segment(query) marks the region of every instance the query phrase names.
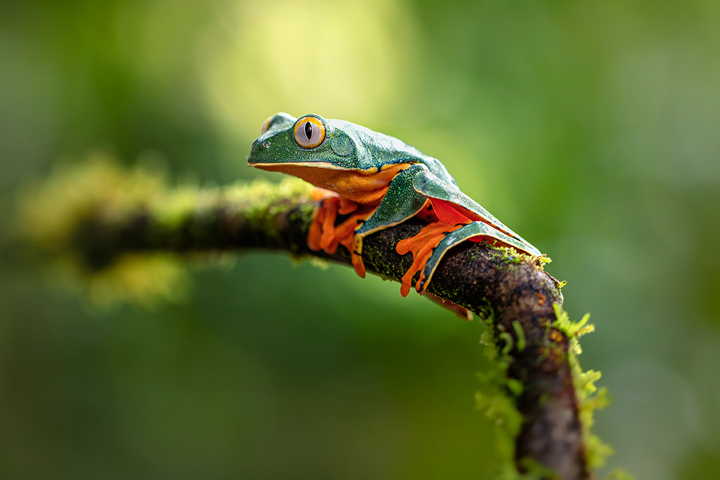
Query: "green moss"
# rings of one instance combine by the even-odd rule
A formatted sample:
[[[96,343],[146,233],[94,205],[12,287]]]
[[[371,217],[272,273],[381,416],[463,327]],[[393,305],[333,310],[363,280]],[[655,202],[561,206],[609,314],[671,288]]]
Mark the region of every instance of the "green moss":
[[[489,307],[481,311],[480,318],[487,327],[480,340],[485,346],[484,351],[492,365],[489,371],[478,374],[482,389],[475,395],[477,404],[496,426],[496,440],[498,460],[497,478],[504,480],[546,478],[550,472],[528,459],[524,459],[523,467],[528,469],[527,473],[522,474],[518,472],[514,462],[515,441],[522,422],[522,417],[515,407],[517,399],[522,392],[522,382],[507,377],[507,370],[512,360],[509,353],[513,345],[513,336],[498,326],[499,334],[494,333],[494,315]],[[564,333],[570,340],[570,350],[568,359],[572,369],[576,393],[580,406],[580,416],[587,453],[589,468],[594,469],[601,467],[606,459],[612,452],[611,448],[590,432],[593,425],[593,412],[608,405],[606,388],[597,388],[594,383],[600,379],[600,373],[591,370],[583,373],[576,356],[581,352],[579,337],[594,330],[594,326],[589,323],[589,315],[584,316],[579,322],[572,322],[559,306],[555,306],[556,318],[552,325]],[[512,326],[517,339],[516,346],[521,352],[525,347],[526,339],[520,323],[515,322]],[[617,480],[632,479],[619,469],[614,474]]]
[[[18,201],[18,216],[15,227],[18,236],[49,251],[57,251],[62,250],[80,222],[100,209],[110,218],[115,218],[124,212],[154,201],[167,192],[164,172],[156,168],[140,165],[130,170],[122,168],[110,157],[101,153],[92,153],[82,165],[73,165],[61,164],[57,165],[47,180],[26,186],[20,193]]]
[[[497,479],[510,480],[522,478],[514,464],[515,441],[522,423],[522,416],[516,407],[516,399],[522,390],[522,385],[517,380],[509,379],[507,373],[511,360],[508,354],[507,342],[504,349],[498,346],[498,340],[494,333],[494,313],[489,306],[480,311],[479,317],[486,327],[485,331],[481,337],[481,342],[484,346],[484,353],[490,361],[491,366],[487,372],[481,372],[477,374],[480,384],[480,389],[476,394],[476,403],[478,408],[482,410],[495,426],[497,465]]]
[[[497,456],[495,478],[499,480],[539,480],[543,478],[554,478],[554,472],[538,464],[528,457],[519,461],[526,472],[522,473],[518,471],[515,462],[515,441],[522,425],[523,417],[516,407],[516,402],[523,391],[522,382],[516,379],[508,378],[507,372],[512,360],[509,353],[513,345],[512,337],[506,332],[502,332],[497,337],[494,332],[494,313],[490,307],[485,307],[479,315],[486,328],[481,338],[481,342],[484,346],[484,352],[491,364],[490,370],[477,374],[480,384],[480,389],[476,394],[476,404],[494,424],[496,439],[495,443]],[[518,345],[525,342],[524,333],[518,324],[514,329],[518,335]]]
[[[157,302],[180,299],[189,288],[190,280],[186,268],[187,261],[169,253],[121,254],[109,265],[101,269],[89,269],[73,251],[71,243],[81,223],[92,217],[100,218],[106,224],[121,224],[126,219],[142,210],[150,216],[154,227],[168,233],[182,227],[190,217],[223,205],[241,210],[250,222],[256,222],[268,235],[277,232],[271,216],[296,206],[292,201],[307,197],[313,187],[299,179],[289,178],[275,185],[259,181],[246,185],[239,184],[224,188],[200,188],[196,185],[169,186],[163,169],[141,163],[132,169],[123,168],[109,156],[101,153],[92,153],[82,164],[57,166],[45,181],[27,186],[19,195],[15,234],[19,240],[51,255],[55,260],[56,278],[73,290],[80,291],[94,305],[104,306],[125,302],[149,306]],[[227,255],[203,255],[203,259],[211,258],[214,263],[227,262]],[[303,214],[312,215],[312,207],[308,206]]]
[[[518,339],[517,344],[518,351],[522,352],[525,348],[526,344],[526,338],[524,332],[521,325],[516,319],[513,323],[513,327]]]
[[[454,287],[450,286],[445,287],[445,286],[440,287],[436,285],[433,285],[433,292],[438,296],[445,298],[456,298],[459,296],[461,288],[459,285]]]
[[[100,307],[107,307],[123,303],[130,303],[149,308],[168,301],[172,302],[184,299],[191,288],[191,280],[184,262],[169,253],[168,254],[124,255],[106,269],[90,272],[79,269],[76,265],[71,267],[74,276],[69,283],[71,288],[79,288],[92,305]]]
[[[242,207],[243,214],[254,227],[264,232],[269,237],[277,236],[277,229],[274,223],[274,216],[285,212],[289,209],[296,207],[296,201],[300,199],[306,199],[314,187],[299,179],[292,177],[286,177],[278,184],[271,184],[267,182],[257,180],[248,185],[240,184],[225,188],[220,192],[219,201],[226,204],[235,204]],[[312,207],[307,207],[311,210],[308,214],[312,215]]]
[[[175,192],[174,202],[165,202],[168,193],[164,170],[143,162],[131,169],[122,168],[108,155],[96,152],[89,155],[84,163],[78,165],[58,164],[46,181],[26,186],[18,197],[18,213],[13,234],[20,240],[40,250],[51,254],[55,281],[60,279],[65,286],[82,292],[92,305],[105,306],[124,300],[150,307],[158,301],[177,300],[188,290],[189,280],[183,265],[172,254],[123,255],[102,271],[88,270],[69,247],[79,225],[91,216],[102,215],[109,222],[119,222],[127,215],[149,205],[193,204],[197,201],[194,193],[187,190]]]
[[[595,382],[601,378],[601,373],[591,370],[583,372],[577,357],[582,351],[579,341],[580,336],[594,331],[594,325],[588,323],[590,315],[586,314],[579,322],[572,322],[559,305],[554,304],[556,319],[551,326],[563,332],[570,339],[569,360],[572,369],[573,379],[580,409],[579,414],[584,436],[589,467],[593,469],[603,466],[607,457],[613,453],[612,448],[600,440],[591,430],[594,423],[593,412],[603,408],[609,404],[607,389],[603,387],[599,389],[595,386]]]
[[[489,259],[503,265],[509,266],[511,265],[524,263],[526,262],[534,265],[542,271],[544,264],[551,262],[551,259],[545,255],[537,257],[520,251],[511,246],[501,244],[497,242],[489,242],[485,239],[483,243],[489,246],[490,255]]]

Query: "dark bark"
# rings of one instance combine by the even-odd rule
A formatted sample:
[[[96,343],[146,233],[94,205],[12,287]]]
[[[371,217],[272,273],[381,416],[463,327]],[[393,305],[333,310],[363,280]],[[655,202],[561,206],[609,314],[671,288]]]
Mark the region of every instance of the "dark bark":
[[[500,333],[509,334],[513,340],[509,353],[512,359],[507,375],[522,382],[523,390],[515,403],[524,420],[516,441],[516,461],[520,471],[525,468],[525,457],[558,473],[556,478],[569,480],[589,478],[577,399],[568,358],[569,340],[563,333],[551,326],[556,317],[553,305],[562,303],[562,298],[556,281],[528,258],[481,243],[465,242],[448,253],[437,269],[428,291],[469,309],[479,316],[490,307],[495,317],[496,338],[502,338]],[[306,243],[307,230],[312,217],[312,204],[307,201],[279,200],[248,215],[248,207],[255,204],[249,201],[219,204],[201,211],[189,212],[185,219],[171,227],[156,222],[151,211],[137,211],[123,220],[111,222],[99,214],[83,222],[75,237],[75,245],[90,268],[102,268],[123,252],[154,251],[196,252],[225,251],[252,248],[285,250],[297,256],[311,255],[349,264],[349,253],[341,246],[333,256],[310,251]],[[398,281],[412,262],[411,255],[401,256],[394,251],[396,243],[417,233],[423,225],[414,220],[366,237],[363,257],[368,271]],[[523,328],[525,347],[519,349],[517,327]]]

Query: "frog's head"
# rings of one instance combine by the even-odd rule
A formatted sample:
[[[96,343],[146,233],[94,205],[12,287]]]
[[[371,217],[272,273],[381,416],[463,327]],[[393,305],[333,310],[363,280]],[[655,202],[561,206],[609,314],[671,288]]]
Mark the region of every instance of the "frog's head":
[[[297,119],[285,113],[278,113],[265,121],[260,137],[254,141],[248,161],[248,165],[268,170],[282,171],[284,166],[311,167],[325,169],[359,171],[363,173],[374,173],[386,165],[403,161],[412,163],[420,161],[422,153],[396,139],[348,122],[337,120],[327,120],[317,115],[310,114]]]

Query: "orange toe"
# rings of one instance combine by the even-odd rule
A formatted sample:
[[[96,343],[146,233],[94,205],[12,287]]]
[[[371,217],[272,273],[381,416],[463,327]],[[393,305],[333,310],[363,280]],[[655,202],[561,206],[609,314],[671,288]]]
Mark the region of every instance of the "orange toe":
[[[355,243],[354,235],[350,235],[344,240],[342,244],[346,247],[351,254],[351,260],[354,270],[358,276],[365,279],[366,272],[362,258],[355,250]]]
[[[404,298],[409,292],[414,275],[418,272],[422,272],[438,244],[444,239],[447,234],[458,229],[464,225],[452,225],[440,222],[432,222],[424,227],[418,234],[410,238],[399,241],[395,249],[400,255],[404,255],[410,252],[413,254],[413,263],[402,278],[401,294]],[[415,285],[416,291],[422,295],[427,285],[422,273]]]
[[[316,188],[310,194],[313,199],[320,200],[319,205],[315,210],[313,214],[313,220],[309,227],[307,241],[308,245],[311,250],[316,251],[323,249],[328,240],[323,238],[327,229],[327,225],[333,226],[337,213],[337,209],[339,202],[339,196],[336,194],[327,190]]]
[[[320,244],[321,242],[322,230],[321,226],[323,222],[324,213],[321,209],[317,209],[314,214],[313,220],[309,227],[307,241],[309,248],[314,251],[318,251],[321,249]],[[323,218],[320,218],[322,214]]]
[[[322,200],[322,207],[325,213],[322,223],[322,233],[320,243],[321,248],[332,255],[337,247],[336,243],[333,249],[332,246],[335,235],[334,234],[335,230],[334,226],[337,215],[337,211],[339,203],[339,200],[336,196]]]

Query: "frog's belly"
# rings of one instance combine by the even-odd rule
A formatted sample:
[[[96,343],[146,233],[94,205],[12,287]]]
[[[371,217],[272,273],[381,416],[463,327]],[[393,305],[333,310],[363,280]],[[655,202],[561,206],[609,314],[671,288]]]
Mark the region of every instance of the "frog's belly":
[[[382,200],[392,179],[401,171],[408,168],[411,164],[401,164],[391,165],[375,173],[365,173],[361,171],[336,168],[329,166],[320,166],[309,164],[297,164],[286,163],[282,164],[256,164],[257,168],[270,171],[278,171],[299,177],[318,187],[332,191],[347,199],[362,205],[378,205]]]

